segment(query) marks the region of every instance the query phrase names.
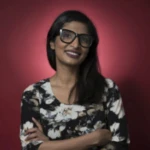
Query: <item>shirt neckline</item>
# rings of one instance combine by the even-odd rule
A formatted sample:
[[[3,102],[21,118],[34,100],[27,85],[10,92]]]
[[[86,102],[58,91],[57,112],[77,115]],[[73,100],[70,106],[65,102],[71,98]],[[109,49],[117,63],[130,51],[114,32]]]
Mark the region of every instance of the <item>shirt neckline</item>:
[[[59,104],[62,104],[70,106],[76,105],[78,104],[67,104],[62,102],[55,96],[50,82],[51,82],[50,79],[52,78],[47,78],[48,86],[49,84],[48,92],[53,95],[53,96],[58,103],[59,101]]]

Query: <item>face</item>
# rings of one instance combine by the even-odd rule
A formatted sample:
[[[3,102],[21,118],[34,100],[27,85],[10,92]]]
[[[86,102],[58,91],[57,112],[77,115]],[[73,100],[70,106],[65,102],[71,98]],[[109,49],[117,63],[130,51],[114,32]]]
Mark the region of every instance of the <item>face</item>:
[[[87,55],[89,50],[90,49],[86,46],[85,45],[87,41],[87,39],[85,35],[84,37],[85,33],[87,36],[88,32],[86,25],[80,22],[74,21],[68,23],[67,24],[66,22],[62,28],[63,34],[60,36],[59,34],[56,38],[54,42],[50,42],[51,49],[55,50],[56,58],[56,64],[59,65],[60,63],[65,65],[72,66],[78,66],[83,62]],[[79,34],[79,37],[75,37],[75,33]],[[73,32],[69,33],[71,32],[68,33],[68,30]],[[70,38],[74,39],[70,41],[69,38]]]

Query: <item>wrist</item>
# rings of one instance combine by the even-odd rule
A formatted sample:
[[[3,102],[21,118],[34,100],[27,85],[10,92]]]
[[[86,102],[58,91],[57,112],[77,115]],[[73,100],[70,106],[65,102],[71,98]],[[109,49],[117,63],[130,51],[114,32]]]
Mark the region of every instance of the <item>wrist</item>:
[[[99,129],[94,132],[97,132],[98,139],[97,143],[98,142],[97,144],[101,146],[106,144],[111,141],[112,137],[112,133],[107,129]]]
[[[88,148],[92,146],[96,146],[99,145],[99,141],[100,135],[99,137],[99,132],[95,131],[92,132],[81,137],[82,138],[86,141],[88,142],[86,142],[88,145],[87,144]]]

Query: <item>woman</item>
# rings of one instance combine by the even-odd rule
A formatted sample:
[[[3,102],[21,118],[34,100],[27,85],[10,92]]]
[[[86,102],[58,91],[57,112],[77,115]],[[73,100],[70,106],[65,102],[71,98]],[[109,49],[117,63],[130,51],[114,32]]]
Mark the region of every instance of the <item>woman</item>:
[[[127,150],[129,143],[126,121],[121,97],[117,85],[110,79],[106,79],[99,73],[98,66],[97,50],[98,40],[97,32],[93,24],[87,16],[78,11],[65,11],[57,17],[50,29],[47,36],[47,53],[49,62],[51,66],[56,72],[52,77],[40,81],[29,86],[24,90],[22,98],[20,138],[21,140],[23,150],[82,150],[86,149],[97,150]]]

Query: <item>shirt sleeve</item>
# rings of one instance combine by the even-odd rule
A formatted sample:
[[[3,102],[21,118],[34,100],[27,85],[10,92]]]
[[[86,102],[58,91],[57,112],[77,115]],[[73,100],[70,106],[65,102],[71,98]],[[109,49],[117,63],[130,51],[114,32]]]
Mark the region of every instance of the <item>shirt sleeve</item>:
[[[112,137],[111,142],[104,146],[101,150],[128,150],[129,148],[129,143],[130,143],[128,131],[127,123],[125,115],[125,113],[123,105],[122,98],[119,91],[118,87],[111,79],[107,79],[108,87],[106,90],[106,94],[107,93],[105,105],[106,109],[106,116],[107,128],[111,131],[112,135]]]
[[[25,131],[28,129],[35,127],[35,125],[33,121],[32,122],[32,117],[33,117],[39,121],[40,121],[39,107],[40,101],[37,90],[34,87],[34,85],[31,85],[25,89],[22,95],[21,108],[21,116],[20,133],[20,138],[22,150],[38,150],[38,148],[42,142],[43,141],[29,142],[25,141],[25,140],[27,136],[25,135]]]

